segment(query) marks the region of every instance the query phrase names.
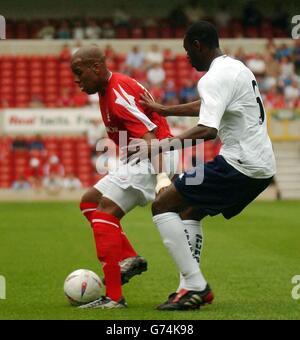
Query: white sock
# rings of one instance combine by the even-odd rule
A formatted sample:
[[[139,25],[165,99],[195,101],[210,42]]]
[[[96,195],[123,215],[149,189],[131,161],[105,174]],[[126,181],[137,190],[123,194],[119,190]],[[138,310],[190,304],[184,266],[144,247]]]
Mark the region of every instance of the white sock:
[[[184,278],[184,288],[188,290],[202,291],[206,288],[207,283],[200,270],[198,263],[194,258],[191,251],[190,246],[184,231],[184,225],[179,215],[175,213],[168,212],[154,216],[153,220],[157,227],[160,233],[164,243],[177,266]]]
[[[196,220],[182,220],[182,221],[184,225],[184,230],[187,238],[190,244],[193,256],[200,265],[201,254],[201,251],[203,247],[203,235],[202,222],[200,222]],[[184,277],[180,272],[180,282],[176,292],[179,292],[185,285],[185,281]]]

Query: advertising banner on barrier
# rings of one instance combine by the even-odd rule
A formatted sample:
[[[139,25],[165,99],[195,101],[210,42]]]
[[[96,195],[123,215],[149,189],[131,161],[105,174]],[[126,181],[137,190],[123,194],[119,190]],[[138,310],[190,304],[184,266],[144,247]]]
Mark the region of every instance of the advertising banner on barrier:
[[[94,121],[101,122],[101,115],[99,109],[95,108],[82,108],[80,109],[8,109],[1,112],[2,118],[2,132],[8,134],[17,134],[54,133],[82,133],[88,130],[91,125]]]
[[[268,128],[270,136],[273,141],[300,141],[300,110],[294,109],[276,109],[268,111]]]

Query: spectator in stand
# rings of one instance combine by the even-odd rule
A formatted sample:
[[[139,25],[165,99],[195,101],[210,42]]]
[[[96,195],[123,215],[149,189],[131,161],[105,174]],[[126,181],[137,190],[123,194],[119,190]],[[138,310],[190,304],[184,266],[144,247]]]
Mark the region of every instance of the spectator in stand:
[[[281,46],[276,49],[276,59],[280,61],[283,57],[290,57],[292,53],[291,49],[290,48],[287,44],[284,43],[280,45]]]
[[[45,20],[43,23],[43,27],[38,31],[37,36],[38,38],[43,39],[54,39],[55,35],[55,27],[51,24],[49,20]]]
[[[170,13],[168,19],[169,17],[170,26],[173,27],[183,27],[187,26],[188,22],[188,19],[185,13],[183,5],[179,5],[173,9]]]
[[[30,184],[22,174],[19,178],[14,181],[11,188],[14,190],[27,190],[31,188],[31,186]]]
[[[71,51],[68,44],[64,44],[61,51],[59,55],[59,60],[62,62],[68,62],[69,64],[71,57]]]
[[[293,50],[294,61],[295,71],[298,74],[296,75],[300,75],[300,40],[298,39],[299,40],[295,40],[295,44]]]
[[[105,39],[111,39],[115,38],[115,31],[111,23],[109,22],[105,22],[102,27],[102,38]]]
[[[190,24],[192,24],[199,21],[205,17],[206,15],[205,11],[204,10],[200,5],[198,0],[190,0],[188,4],[184,9],[184,12]]]
[[[145,58],[146,63],[148,67],[152,67],[155,64],[162,64],[164,60],[164,56],[158,45],[154,44],[152,46],[151,44],[150,50],[146,53]]]
[[[291,108],[299,110],[300,104],[300,98],[298,97],[299,98],[295,98],[294,100],[290,102],[290,106]]]
[[[195,101],[199,99],[199,97],[196,85],[195,84],[191,79],[187,79],[185,84],[181,90],[179,95],[181,103],[187,103]]]
[[[69,107],[73,106],[73,99],[71,93],[71,89],[66,87],[62,88],[61,89],[61,93],[58,99],[57,104],[58,107]]]
[[[228,6],[226,3],[222,3],[224,4],[221,4],[215,15],[215,21],[218,28],[221,28],[228,27],[231,19],[232,17],[229,11],[228,10]]]
[[[295,67],[292,61],[291,62],[291,58],[286,56],[287,57],[282,57],[280,63],[280,78],[284,81],[291,79],[294,76],[295,72]]]
[[[15,151],[21,152],[25,152],[29,150],[28,143],[24,136],[22,136],[20,135],[15,138],[12,143],[12,150]]]
[[[163,97],[163,101],[162,101],[164,105],[171,105],[170,103],[174,103],[174,100],[177,100],[178,103],[177,97],[177,93],[175,84],[173,80],[168,80],[166,83],[165,88],[165,92]],[[173,105],[175,104],[171,104]]]
[[[165,78],[165,72],[161,65],[162,64],[157,63],[156,64],[152,64],[154,65],[147,71],[147,81],[149,82],[150,86],[162,84],[164,82]]]
[[[61,191],[63,188],[63,179],[54,175],[49,175],[48,177],[44,178],[43,182],[43,186],[46,191],[49,195],[58,195]]]
[[[286,102],[288,106],[288,107],[293,108],[298,101],[300,94],[298,83],[294,80],[291,80],[291,84],[286,86],[284,89],[284,93]]]
[[[85,35],[87,39],[98,39],[101,37],[101,33],[102,33],[101,29],[98,25],[96,21],[92,19],[89,19],[87,23],[87,25],[85,29]]]
[[[83,40],[85,37],[85,31],[81,21],[77,20],[79,21],[76,21],[74,27],[72,31],[72,36],[74,40]]]
[[[243,22],[245,26],[252,27],[250,26],[256,27],[260,26],[262,19],[262,15],[258,8],[257,7],[257,2],[254,0],[249,0],[245,5],[244,9],[243,18]]]
[[[43,141],[41,135],[36,135],[34,139],[29,143],[29,151],[37,151],[41,152],[45,151],[45,146]]]
[[[269,39],[265,47],[265,53],[267,53],[271,55],[275,58],[276,52],[276,46],[273,39]]]
[[[128,53],[127,58],[125,64],[125,66],[129,72],[130,72],[135,69],[139,69],[139,68],[143,67],[145,58],[144,53],[140,50],[138,46],[134,46],[130,52]]]
[[[31,186],[34,190],[39,191],[41,188],[44,175],[43,167],[39,159],[37,158],[31,158],[29,164],[29,166],[26,173],[26,178],[29,182]]]
[[[55,155],[51,155],[48,162],[44,167],[44,175],[48,178],[54,178],[52,177],[62,180],[64,177],[65,173],[63,165],[61,164],[59,158]]]
[[[63,20],[60,25],[56,34],[57,39],[71,39],[72,37],[69,25],[67,21],[65,20]]]
[[[153,17],[151,16],[144,19],[144,25],[145,29],[150,28],[157,28],[158,26],[157,20]]]
[[[278,78],[280,73],[279,66],[279,65],[274,56],[270,53],[266,52],[264,55],[264,56],[266,67],[265,75],[268,77],[276,78],[276,79]]]
[[[116,9],[113,16],[114,26],[117,27],[129,27],[130,23],[130,16],[126,11],[123,5],[118,8],[116,8]]]
[[[268,92],[273,86],[277,84],[277,80],[279,75],[279,67],[278,63],[270,53],[266,52],[264,55],[265,65],[265,71],[264,76],[261,80],[260,84],[260,88],[261,92]]]
[[[68,173],[70,174],[67,174],[63,181],[63,188],[70,191],[78,190],[82,188],[82,184],[80,180],[72,173]]]
[[[285,108],[285,100],[282,88],[281,88],[276,85],[274,85],[265,97],[265,105],[267,108],[271,108],[278,109]]]

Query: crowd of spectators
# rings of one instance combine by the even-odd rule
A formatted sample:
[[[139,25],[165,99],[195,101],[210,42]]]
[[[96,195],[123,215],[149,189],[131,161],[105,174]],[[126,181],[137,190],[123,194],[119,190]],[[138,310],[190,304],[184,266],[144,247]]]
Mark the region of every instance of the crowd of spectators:
[[[17,22],[7,20],[7,37],[24,39],[28,38],[51,39],[73,39],[77,40],[88,39],[138,38],[164,38],[181,37],[182,32],[189,24],[202,19],[209,20],[218,26],[222,37],[252,36],[263,37],[287,37],[289,33],[289,16],[280,0],[274,6],[275,10],[271,14],[269,10],[267,15],[261,10],[262,6],[258,6],[258,1],[250,0],[245,2],[238,13],[232,10],[231,6],[224,1],[219,4],[218,8],[214,8],[213,14],[206,3],[198,0],[190,0],[184,5],[179,5],[175,7],[164,17],[142,17],[144,18],[133,17],[125,6],[121,8],[116,8],[110,17],[102,18],[80,18],[38,20],[29,22],[25,20]]]
[[[11,150],[7,150],[14,155],[15,159],[22,158],[27,162],[21,166],[25,170],[20,172],[11,185],[12,189],[17,190],[23,190],[32,189],[40,193],[43,190],[50,194],[58,194],[63,189],[71,191],[79,189],[83,186],[78,178],[73,173],[64,171],[65,169],[58,156],[52,153],[49,153],[45,146],[41,136],[37,135],[29,141],[23,136],[20,135],[15,137],[11,144]]]
[[[300,41],[296,40],[293,46],[288,46],[284,43],[276,47],[272,40],[269,40],[262,53],[247,53],[241,48],[236,51],[225,50],[224,52],[229,55],[240,60],[248,66],[256,76],[263,99],[266,107],[275,109],[282,108],[300,108]],[[144,53],[138,47],[134,47],[127,57],[123,71],[136,78],[147,87],[156,99],[161,102],[168,105],[190,102],[198,98],[197,87],[197,83],[199,79],[203,74],[191,70],[189,75],[182,86],[178,87],[175,83],[176,78],[168,78],[163,67],[163,63],[158,60],[166,60],[163,51],[159,51],[158,46],[153,46],[148,53]],[[167,50],[167,60],[170,60],[170,54]],[[149,58],[153,55],[153,61]]]
[[[204,74],[198,72],[189,65],[185,56],[173,54],[169,48],[164,49],[154,44],[143,50],[139,45],[134,45],[127,55],[117,53],[111,45],[107,45],[104,49],[108,66],[112,71],[126,74],[134,78],[147,88],[158,102],[168,105],[189,102],[198,99],[197,82]],[[224,49],[224,53],[244,62],[253,72],[257,79],[266,108],[300,108],[300,40],[295,40],[294,45],[281,44],[276,46],[271,38],[261,53],[246,53],[242,47],[236,50]],[[40,93],[35,93],[30,89],[31,83],[37,79],[30,80],[26,77],[21,79],[19,73],[15,82],[26,81],[26,89],[32,94],[25,103],[21,101],[21,105],[16,105],[16,107],[55,107],[59,108],[93,106],[98,107],[99,98],[97,94],[90,96],[80,90],[74,82],[70,67],[71,54],[81,45],[77,43],[75,46],[64,45],[59,56],[55,57],[58,68],[51,79],[47,76],[44,80],[40,79],[40,82],[45,82],[44,88],[39,87]],[[0,107],[14,107],[14,105],[6,101],[4,92],[0,99]],[[11,91],[15,91],[14,97],[16,101],[20,100],[18,90],[24,91],[24,85],[15,88],[11,87]],[[0,88],[0,92],[8,91],[8,85],[4,89]],[[50,95],[51,102],[46,102]],[[53,80],[55,84],[49,83]],[[51,94],[54,90],[55,94]]]
[[[297,39],[292,47],[282,44],[276,47],[271,39],[267,44],[263,53],[246,54],[242,48],[232,55],[242,61],[252,70],[256,77],[259,85],[260,91],[263,97],[265,106],[268,108],[280,109],[289,108],[293,109],[300,108],[300,41]]]

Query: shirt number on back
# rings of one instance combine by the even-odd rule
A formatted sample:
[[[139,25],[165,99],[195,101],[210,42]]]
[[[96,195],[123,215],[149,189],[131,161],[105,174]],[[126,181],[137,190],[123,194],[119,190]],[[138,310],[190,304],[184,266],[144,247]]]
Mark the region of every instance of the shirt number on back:
[[[259,124],[262,125],[264,123],[265,119],[265,113],[263,104],[261,99],[259,95],[258,97],[257,95],[256,100],[259,106],[260,110]],[[253,89],[256,95],[255,87],[259,88],[258,87],[257,83],[254,79],[252,82]]]

